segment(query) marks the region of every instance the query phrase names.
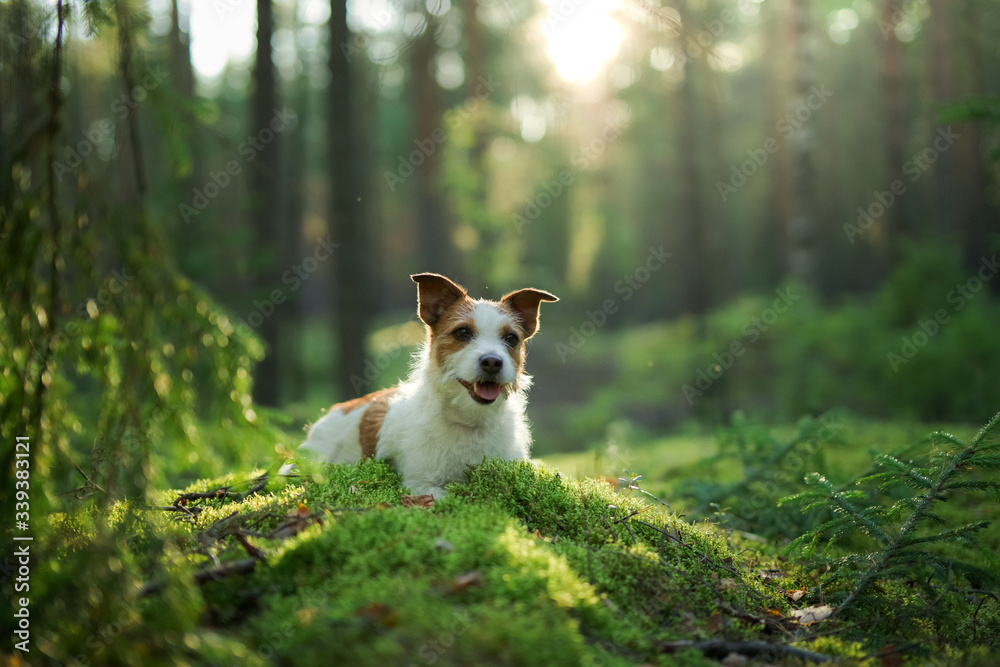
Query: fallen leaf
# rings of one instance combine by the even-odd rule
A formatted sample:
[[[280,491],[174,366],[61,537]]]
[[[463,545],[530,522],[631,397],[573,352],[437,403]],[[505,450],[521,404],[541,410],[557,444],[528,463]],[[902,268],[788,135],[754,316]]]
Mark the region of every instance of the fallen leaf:
[[[805,589],[801,589],[797,590],[793,590],[785,591],[785,593],[791,600],[796,601],[800,599],[805,595],[806,591]]]
[[[896,646],[890,644],[883,647],[878,654],[882,667],[901,667],[904,663],[902,654]]]
[[[726,657],[721,660],[721,664],[725,667],[743,667],[748,664],[749,660],[746,656],[735,652],[730,652]]]
[[[473,586],[480,586],[483,582],[482,573],[478,570],[474,570],[457,576],[451,585],[451,592],[458,593],[463,591]]]
[[[720,612],[714,612],[708,620],[708,629],[714,634],[718,633],[728,625],[728,619]]]
[[[297,507],[290,510],[287,514],[289,517],[304,518],[310,516],[311,512],[305,504],[299,503]]]
[[[737,583],[734,579],[730,578],[721,578],[718,583],[718,589],[723,592],[728,591],[734,590],[738,587]]]
[[[791,611],[791,617],[795,619],[800,625],[807,625],[821,621],[833,615],[834,609],[828,605],[817,605]]]
[[[402,505],[405,507],[413,507],[428,508],[434,505],[434,495],[426,494],[421,495],[403,495],[401,498]]]
[[[771,579],[779,578],[783,576],[780,570],[774,569],[758,569],[758,576],[764,580]]]
[[[378,602],[374,602],[360,609],[354,611],[354,615],[377,622],[386,627],[394,627],[398,622],[398,615],[394,609]]]

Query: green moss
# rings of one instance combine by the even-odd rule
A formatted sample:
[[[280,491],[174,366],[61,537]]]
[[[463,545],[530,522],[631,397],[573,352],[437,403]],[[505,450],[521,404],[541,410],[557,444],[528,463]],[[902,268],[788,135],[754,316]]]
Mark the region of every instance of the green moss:
[[[371,460],[352,465],[304,465],[298,478],[272,478],[264,489],[243,498],[213,498],[197,501],[197,517],[156,509],[136,513],[123,505],[112,508],[110,534],[133,544],[123,552],[109,551],[99,528],[64,517],[53,523],[66,528],[66,541],[102,543],[107,558],[136,591],[141,581],[161,583],[158,594],[102,608],[100,618],[123,613],[118,638],[103,649],[112,661],[162,660],[194,664],[303,665],[463,665],[472,664],[633,665],[716,665],[696,650],[664,654],[662,644],[667,641],[713,639],[782,641],[773,619],[787,615],[789,603],[783,589],[809,588],[799,606],[822,603],[822,592],[802,566],[776,560],[757,545],[709,524],[693,525],[630,490],[611,486],[603,480],[565,478],[549,466],[523,462],[485,461],[430,508],[403,507],[401,480],[386,462]],[[874,648],[827,634],[837,621],[827,621],[816,634],[799,628],[801,647],[841,658],[847,664],[863,664]],[[195,571],[247,557],[249,543],[265,557],[252,572],[195,585]],[[881,605],[882,624],[902,624],[914,638],[933,638],[943,628],[927,625],[922,618],[897,618],[891,605]],[[988,602],[976,620],[947,631],[969,640],[996,626],[997,611]],[[96,600],[107,578],[84,582],[74,568],[48,574]],[[195,483],[183,492],[203,492],[226,486],[242,492],[259,471]],[[76,651],[107,621],[68,626],[63,638]],[[918,598],[919,590],[892,589],[886,599]],[[160,502],[170,504],[181,492],[161,493]],[[759,578],[760,569],[781,571],[777,578]],[[275,534],[275,528],[291,523],[297,528]],[[961,655],[975,663],[975,650]]]
[[[240,584],[224,581],[204,587],[207,608],[220,623],[237,628],[253,651],[285,664],[308,665],[340,661],[356,664],[465,664],[488,661],[494,664],[627,664],[660,657],[656,642],[670,638],[711,635],[709,620],[722,609],[732,613],[749,605],[779,607],[783,602],[744,570],[720,533],[697,528],[601,482],[564,480],[553,469],[524,462],[489,461],[469,471],[468,482],[449,486],[450,495],[427,510],[400,506],[400,480],[383,461],[367,461],[351,466],[326,466],[296,487],[311,512],[322,512],[321,521],[289,539],[259,542],[269,549],[268,564]],[[751,628],[736,623],[730,631],[735,637],[749,634]],[[701,663],[701,657],[671,657],[684,662]]]

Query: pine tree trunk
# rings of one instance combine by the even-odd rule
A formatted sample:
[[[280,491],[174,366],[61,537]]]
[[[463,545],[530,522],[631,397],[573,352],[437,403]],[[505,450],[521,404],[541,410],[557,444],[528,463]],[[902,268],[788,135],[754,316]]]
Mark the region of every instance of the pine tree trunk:
[[[278,132],[272,132],[273,138],[250,165],[248,177],[255,254],[260,262],[253,284],[254,300],[268,300],[271,291],[280,285],[280,272],[277,267],[281,257],[280,246],[282,231],[280,222],[281,154],[281,142]],[[275,70],[272,59],[273,9],[271,0],[257,0],[257,44],[252,91],[250,134],[256,136],[267,129],[278,105]],[[266,355],[255,370],[254,399],[262,405],[277,405],[280,395],[280,315],[273,312],[259,311],[264,318],[256,331],[263,341],[266,349]]]
[[[889,188],[895,180],[904,178],[902,171],[906,158],[906,120],[904,111],[903,84],[904,79],[902,46],[895,33],[902,11],[902,0],[884,0],[879,24],[883,42],[881,77],[884,92],[883,105],[883,120],[885,128],[885,156]],[[885,253],[890,266],[896,261],[901,240],[905,237],[913,222],[908,219],[905,194],[884,212],[885,228]]]
[[[453,274],[456,267],[447,217],[447,209],[440,192],[441,162],[441,147],[436,145],[434,151],[425,151],[423,164],[415,165],[416,193],[416,230],[421,271],[431,271],[449,275]],[[417,37],[410,50],[410,75],[411,80],[413,141],[437,143],[431,138],[436,130],[442,129],[441,120],[442,108],[438,83],[431,71],[437,51],[437,46],[434,37],[436,22],[433,16],[427,15],[428,23],[423,33]],[[420,151],[417,145],[411,141],[408,147]]]
[[[684,64],[683,82],[676,95],[676,104],[680,111],[680,122],[677,127],[682,190],[680,213],[682,248],[680,253],[682,270],[685,280],[682,297],[684,310],[698,318],[700,330],[703,326],[703,318],[709,307],[709,267],[702,177],[699,169],[698,106],[696,83],[699,62],[689,58]],[[693,24],[685,0],[681,0],[677,5],[683,24],[689,30]]]
[[[930,35],[930,45],[928,67],[931,76],[933,101],[931,129],[926,146],[933,146],[941,126],[937,116],[943,107],[959,102],[955,85],[955,70],[953,57],[952,20],[949,1],[944,0],[930,0],[931,15],[927,23]],[[958,146],[951,146],[937,152],[937,157],[930,171],[934,197],[932,229],[948,237],[959,239],[965,222],[960,216],[958,169],[960,165],[958,148],[968,141],[968,136],[962,136],[957,140]]]
[[[964,176],[961,180],[962,191],[961,200],[966,209],[962,214],[966,224],[963,229],[963,254],[965,267],[971,271],[980,265],[982,256],[989,250],[989,234],[1000,232],[1000,217],[996,208],[990,205],[986,193],[991,177],[988,169],[981,123],[974,122],[963,125],[959,131],[968,136],[963,143],[962,164],[961,172]],[[975,2],[966,2],[963,9],[961,42],[965,45],[968,88],[962,92],[964,97],[977,98],[984,96],[982,53],[978,27],[979,23]],[[1000,293],[999,281],[991,281],[995,293]]]
[[[793,201],[787,227],[788,245],[788,269],[791,276],[808,286],[818,287],[818,264],[816,244],[817,232],[817,221],[814,207],[815,197],[814,132],[808,123],[803,123],[789,139],[793,166]],[[805,104],[816,82],[815,39],[812,30],[808,0],[792,0],[791,12],[794,29],[794,44],[796,69],[794,83],[794,109]]]
[[[333,241],[339,245],[334,252],[333,261],[335,288],[334,329],[336,333],[338,351],[337,386],[340,398],[348,398],[356,394],[363,384],[365,357],[365,337],[370,319],[371,289],[370,250],[358,201],[361,197],[355,159],[358,128],[355,112],[356,97],[349,62],[339,45],[348,45],[351,36],[348,30],[346,4],[341,0],[331,0],[329,69],[331,76],[328,107],[329,170],[331,181],[330,219]]]

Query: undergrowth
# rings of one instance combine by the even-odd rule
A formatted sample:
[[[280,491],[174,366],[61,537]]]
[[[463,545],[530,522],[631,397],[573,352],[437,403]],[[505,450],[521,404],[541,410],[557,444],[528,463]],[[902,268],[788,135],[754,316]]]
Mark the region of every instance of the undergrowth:
[[[719,453],[705,461],[707,465],[742,469],[740,478],[724,482],[703,478],[678,485],[694,513],[759,540],[803,567],[810,584],[807,590],[832,608],[842,627],[837,636],[863,644],[872,653],[890,649],[917,660],[946,660],[960,647],[971,647],[958,664],[974,664],[979,654],[996,650],[1000,627],[1000,529],[991,523],[1000,491],[996,471],[1000,466],[1000,413],[967,442],[941,431],[898,451],[876,455],[869,470],[845,479],[841,468],[834,477],[811,471],[829,468],[843,442],[844,415],[832,413],[818,419],[803,419],[794,433],[781,439],[765,428],[750,426],[737,414],[733,426],[720,433]]]
[[[783,666],[833,659],[851,665],[901,658],[917,664],[987,665],[1000,633],[998,572],[991,531],[980,521],[959,521],[966,496],[997,492],[999,415],[969,442],[941,433],[905,451],[878,458],[872,470],[854,481],[837,485],[815,474],[791,489],[762,473],[760,465],[789,470],[815,462],[809,442],[837,440],[837,419],[805,420],[791,439],[779,440],[738,422],[728,434],[727,455],[747,457],[746,479],[718,487],[729,496],[764,491],[769,501],[739,517],[739,530],[680,516],[639,488],[639,477],[569,479],[542,463],[485,461],[437,502],[411,495],[385,461],[370,460],[353,465],[303,465],[299,475],[284,477],[263,469],[193,483],[184,489],[160,492],[145,506],[133,500],[51,517],[38,540],[32,594],[40,603],[32,618],[40,651],[51,664],[250,665],[711,664],[733,653]],[[828,517],[774,545],[762,544],[755,522],[779,536],[797,502],[806,504],[809,517]],[[780,490],[800,492],[780,505],[775,496]]]

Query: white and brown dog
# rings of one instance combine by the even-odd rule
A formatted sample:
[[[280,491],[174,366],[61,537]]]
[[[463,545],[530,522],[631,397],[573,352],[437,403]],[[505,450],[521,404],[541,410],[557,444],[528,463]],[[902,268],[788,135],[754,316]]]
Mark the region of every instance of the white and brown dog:
[[[413,494],[444,495],[444,484],[462,479],[467,466],[481,463],[485,458],[528,459],[531,438],[525,414],[526,394],[532,379],[524,372],[525,342],[537,332],[540,302],[559,300],[549,292],[528,288],[509,293],[499,301],[472,300],[461,286],[438,274],[424,273],[410,276],[418,286],[418,315],[427,327],[427,340],[415,356],[408,379],[397,386],[334,405],[309,431],[306,442],[300,447],[313,458],[333,462],[353,462],[362,458],[375,457],[390,460]]]

